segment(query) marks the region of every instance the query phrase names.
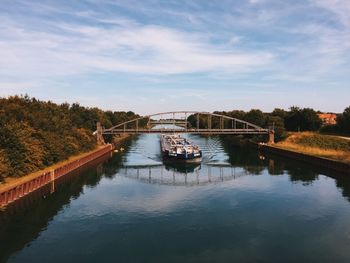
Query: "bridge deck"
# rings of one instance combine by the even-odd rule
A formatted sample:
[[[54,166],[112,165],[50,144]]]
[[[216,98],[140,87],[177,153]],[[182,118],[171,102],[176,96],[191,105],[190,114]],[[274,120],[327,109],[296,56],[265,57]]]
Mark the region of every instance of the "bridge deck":
[[[180,133],[201,134],[237,134],[235,135],[244,134],[268,134],[270,130],[266,129],[115,129],[111,130],[105,130],[101,133],[108,135],[106,134],[119,134],[123,133],[132,134],[139,134],[152,133],[150,134],[159,133]]]

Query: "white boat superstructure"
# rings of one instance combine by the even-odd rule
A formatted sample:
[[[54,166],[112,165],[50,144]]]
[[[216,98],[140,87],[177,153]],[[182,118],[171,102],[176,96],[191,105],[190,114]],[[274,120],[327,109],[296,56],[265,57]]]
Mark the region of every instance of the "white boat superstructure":
[[[177,134],[171,134],[173,135],[166,134],[162,134],[161,137],[161,145],[163,156],[170,159],[188,161],[199,162],[201,161],[202,153],[198,146],[195,145],[190,142],[186,139]]]

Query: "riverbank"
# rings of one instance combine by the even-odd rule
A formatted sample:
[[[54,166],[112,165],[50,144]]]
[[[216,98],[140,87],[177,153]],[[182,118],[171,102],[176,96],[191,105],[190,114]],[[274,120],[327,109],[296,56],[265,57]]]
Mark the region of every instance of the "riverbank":
[[[290,135],[283,141],[277,143],[272,146],[279,148],[317,157],[329,159],[343,163],[350,164],[350,140],[339,136],[329,135],[325,135],[317,133],[309,132],[296,132],[288,134]]]
[[[3,183],[0,184],[0,207],[6,205],[11,202],[16,200],[21,197],[45,185],[53,182],[57,179],[64,175],[71,172],[80,167],[100,157],[113,150],[113,146],[110,144],[101,146],[91,151],[72,157],[67,160],[46,168],[44,169],[20,178],[14,178],[8,179]]]
[[[301,133],[290,133],[286,140],[273,144],[268,145],[264,144],[259,144],[258,146],[259,150],[270,153],[305,162],[338,172],[348,174],[350,175],[350,140],[336,136],[324,135],[308,132],[303,132]]]
[[[4,181],[0,183],[0,193],[27,181],[35,178],[44,173],[49,172],[63,166],[68,164],[74,161],[85,157],[99,149],[103,148],[103,146],[99,146],[92,150],[78,155],[73,156],[64,161],[59,162],[51,166],[49,166],[43,169],[29,174],[18,178],[9,177],[4,179]]]

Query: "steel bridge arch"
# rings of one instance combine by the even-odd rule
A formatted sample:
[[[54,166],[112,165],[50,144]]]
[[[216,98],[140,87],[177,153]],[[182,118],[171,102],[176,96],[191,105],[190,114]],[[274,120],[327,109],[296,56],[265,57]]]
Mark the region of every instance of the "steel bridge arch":
[[[133,119],[116,125],[108,129],[102,128],[101,129],[100,133],[105,134],[115,134],[124,132],[139,133],[146,133],[148,129],[149,133],[151,128],[147,129],[139,129],[138,124],[140,120],[148,119],[149,123],[152,117],[167,115],[173,115],[173,120],[175,120],[175,115],[184,114],[185,116],[184,122],[188,123],[187,117],[193,115],[197,115],[197,129],[187,129],[187,123],[186,126],[186,132],[207,133],[213,132],[216,133],[225,132],[227,133],[229,129],[232,133],[232,134],[241,133],[261,134],[265,134],[269,133],[270,129],[265,129],[259,126],[249,122],[228,116],[209,112],[199,111],[172,111],[168,112],[164,112],[152,114]],[[203,128],[199,129],[199,115],[208,115],[208,127],[204,129]],[[212,117],[220,117],[220,129],[213,129],[210,127],[212,123],[211,122]],[[223,128],[221,123],[225,120],[229,120],[232,121],[232,129]],[[131,123],[135,123],[135,128],[133,129],[126,128],[126,126]],[[241,125],[244,129],[237,129],[237,124]],[[176,124],[176,122],[173,123]]]

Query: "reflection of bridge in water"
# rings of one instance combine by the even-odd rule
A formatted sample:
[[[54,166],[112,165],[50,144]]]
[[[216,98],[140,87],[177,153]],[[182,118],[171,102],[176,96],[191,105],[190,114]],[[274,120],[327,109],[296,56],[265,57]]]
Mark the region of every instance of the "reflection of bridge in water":
[[[192,172],[179,172],[176,167],[164,167],[163,165],[145,166],[124,166],[119,170],[118,175],[138,180],[145,183],[154,184],[178,186],[201,186],[233,180],[249,174],[245,169],[238,167],[233,167],[229,165],[222,165],[208,164],[204,166],[199,166]]]

